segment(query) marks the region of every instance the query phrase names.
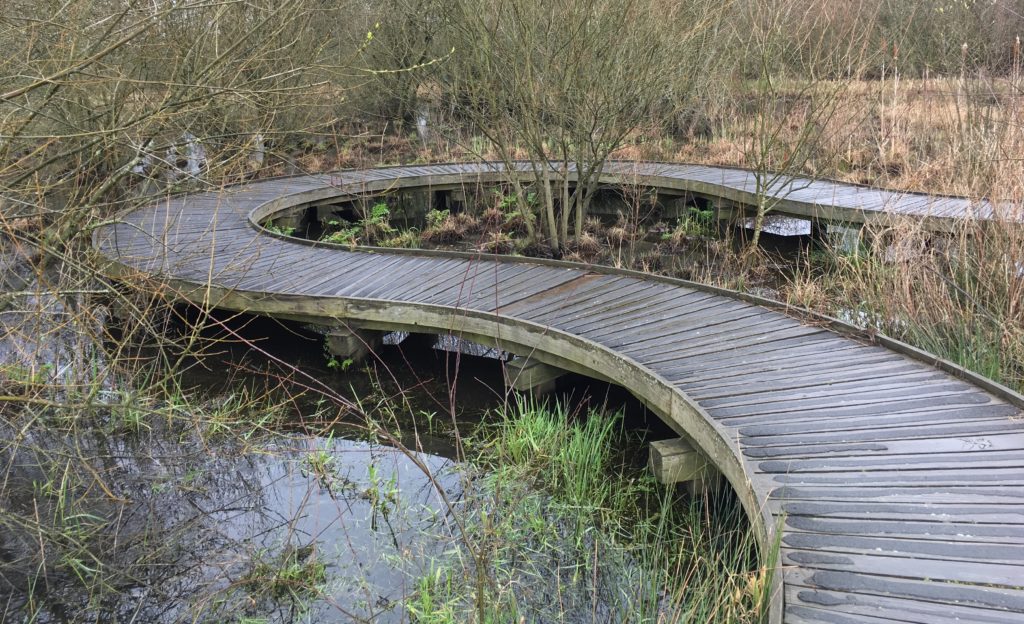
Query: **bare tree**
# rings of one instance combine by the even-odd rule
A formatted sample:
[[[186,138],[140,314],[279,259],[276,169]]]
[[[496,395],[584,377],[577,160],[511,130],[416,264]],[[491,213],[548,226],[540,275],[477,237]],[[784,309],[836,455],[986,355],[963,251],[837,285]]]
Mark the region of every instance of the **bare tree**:
[[[745,160],[755,179],[756,210],[749,250],[756,249],[767,217],[789,194],[804,187],[798,176],[809,168],[828,169],[832,156],[821,152],[822,140],[837,128],[831,123],[852,83],[838,78],[859,75],[871,51],[865,46],[875,18],[869,13],[850,20],[847,13],[833,11],[835,6],[827,0],[817,0],[810,5],[792,0],[750,0],[743,5],[744,29],[736,34],[737,39],[744,42],[734,76],[737,94],[752,103],[748,135],[744,144]]]
[[[527,155],[541,203],[541,228],[550,246],[557,251],[569,236],[569,222],[575,217],[575,235],[581,234],[583,221],[609,154],[640,128],[654,122],[656,116],[683,103],[688,95],[685,86],[704,54],[710,53],[704,39],[720,13],[706,0],[671,3],[658,0],[489,0],[485,2],[457,0],[448,7],[449,35],[454,52],[440,77],[468,120],[510,167],[520,150]],[[512,182],[524,214],[530,212],[525,189],[514,178]]]
[[[331,121],[334,110],[318,105],[330,91],[347,87],[337,60],[327,58],[326,50],[340,35],[325,25],[327,13],[343,10],[296,0],[261,3],[211,2],[100,2],[76,0],[60,3],[9,2],[0,18],[0,37],[6,49],[19,51],[3,59],[0,94],[0,187],[8,200],[71,227],[56,238],[67,239],[98,208],[108,210],[127,198],[140,169],[176,169],[188,150],[211,184],[238,167],[237,155],[254,134],[271,137]],[[58,199],[61,209],[53,212],[54,199]]]

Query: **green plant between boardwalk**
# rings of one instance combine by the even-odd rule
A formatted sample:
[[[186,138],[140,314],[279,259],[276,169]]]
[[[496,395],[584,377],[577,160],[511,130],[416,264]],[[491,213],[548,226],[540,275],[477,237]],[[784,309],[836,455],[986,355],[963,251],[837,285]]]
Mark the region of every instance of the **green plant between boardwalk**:
[[[436,624],[454,622],[755,622],[761,620],[770,588],[770,573],[759,565],[758,553],[741,510],[734,500],[712,494],[689,499],[655,482],[649,473],[626,464],[620,450],[627,443],[619,415],[596,411],[583,415],[572,413],[565,405],[522,398],[502,410],[494,423],[483,425],[478,435],[479,465],[488,471],[473,483],[465,504],[466,529],[479,554],[475,560],[456,544],[415,582],[416,591],[405,605],[414,622]]]

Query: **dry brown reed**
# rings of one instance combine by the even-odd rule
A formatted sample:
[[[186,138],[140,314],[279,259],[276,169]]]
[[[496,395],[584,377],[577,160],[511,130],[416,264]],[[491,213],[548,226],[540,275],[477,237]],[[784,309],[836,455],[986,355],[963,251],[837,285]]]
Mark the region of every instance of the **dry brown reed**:
[[[865,229],[862,235],[862,248],[852,253],[829,249],[806,260],[784,291],[790,302],[811,307],[887,333],[998,381],[1019,388],[1024,387],[1024,231],[1018,223],[963,220],[949,233],[930,232],[917,221],[900,221]]]

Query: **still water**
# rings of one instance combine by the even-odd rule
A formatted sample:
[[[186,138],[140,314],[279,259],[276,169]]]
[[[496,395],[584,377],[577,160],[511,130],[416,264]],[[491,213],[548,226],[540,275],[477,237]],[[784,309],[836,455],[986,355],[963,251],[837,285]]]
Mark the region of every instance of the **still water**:
[[[0,437],[19,442],[1,447],[6,477],[0,500],[0,572],[0,611],[3,621],[68,622],[91,621],[146,622],[409,622],[404,602],[439,563],[466,556],[456,518],[474,504],[474,484],[486,476],[462,438],[504,402],[502,353],[446,338],[392,335],[378,353],[379,358],[341,370],[329,366],[319,336],[306,328],[249,318],[232,320],[235,339],[202,358],[186,360],[177,381],[193,400],[176,408],[173,398],[143,405],[147,414],[159,414],[132,428],[104,421],[72,431],[42,427],[24,438],[24,423],[0,418]],[[46,374],[72,370],[77,358],[90,357],[78,331],[40,329],[5,336],[5,358],[28,361],[30,354],[63,364]],[[196,404],[218,414],[217,408],[261,394],[277,396],[273,424],[261,424],[261,414],[235,414],[230,422],[183,413]],[[17,520],[45,515],[84,546],[59,553],[40,553],[29,524]],[[623,391],[579,381],[563,389],[577,401],[620,405],[629,401]],[[132,401],[121,382],[110,380],[98,396],[113,407]],[[86,474],[60,474],[95,470],[107,494],[75,489],[74,483],[93,483]],[[356,402],[358,410],[346,410],[324,397]],[[644,427],[642,409],[633,401],[629,411]],[[46,559],[47,574],[39,575],[40,559]]]

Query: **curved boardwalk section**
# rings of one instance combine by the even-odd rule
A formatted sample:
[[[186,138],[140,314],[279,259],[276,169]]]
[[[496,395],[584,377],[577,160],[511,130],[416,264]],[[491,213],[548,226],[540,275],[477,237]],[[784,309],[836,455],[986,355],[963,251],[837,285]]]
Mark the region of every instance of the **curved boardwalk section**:
[[[96,233],[95,244],[111,261],[111,275],[154,277],[195,303],[300,319],[353,323],[366,328],[458,332],[614,381],[630,389],[705,453],[727,477],[766,540],[781,528],[780,583],[771,618],[788,622],[1021,622],[1024,618],[1024,435],[1019,396],[905,349],[890,348],[749,298],[674,280],[579,265],[437,254],[365,252],[312,245],[266,235],[250,219],[348,194],[501,175],[485,164],[380,169],[252,183],[224,191],[169,199],[134,212]],[[726,195],[745,193],[741,172],[702,167],[618,163],[608,171],[609,179],[635,172],[644,184]],[[840,203],[841,197],[880,197],[882,192],[827,183],[805,185],[808,212],[827,204],[860,214],[889,209],[885,203]],[[897,204],[908,214],[929,202],[918,197],[917,203]],[[934,200],[950,213],[965,200]]]

